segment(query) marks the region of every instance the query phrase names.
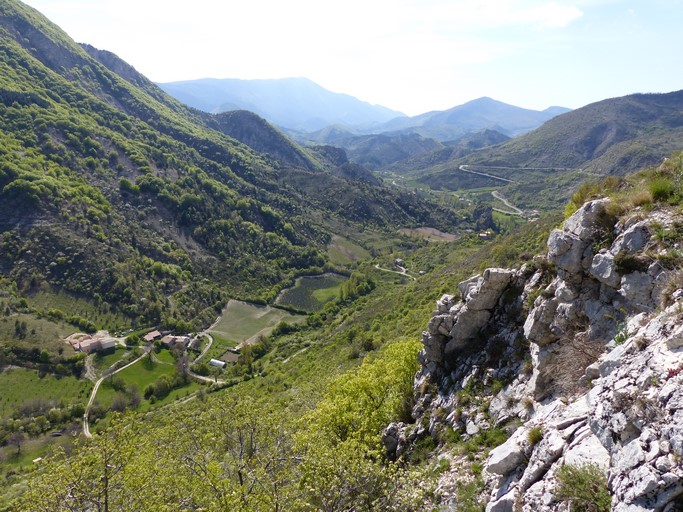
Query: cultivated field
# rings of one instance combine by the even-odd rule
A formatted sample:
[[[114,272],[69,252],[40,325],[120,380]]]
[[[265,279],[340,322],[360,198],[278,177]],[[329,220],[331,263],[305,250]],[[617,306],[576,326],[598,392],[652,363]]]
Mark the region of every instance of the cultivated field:
[[[319,310],[327,302],[334,299],[339,296],[340,287],[347,279],[346,277],[338,274],[329,273],[319,276],[304,277],[297,279],[295,286],[283,291],[278,298],[276,303],[289,306],[302,310],[311,312]]]
[[[209,333],[219,338],[226,344],[232,342],[236,345],[249,340],[254,339],[260,335],[268,335],[279,322],[284,321],[291,323],[303,321],[305,317],[298,315],[294,315],[286,311],[268,306],[262,306],[235,300],[230,300],[223,312],[220,321],[210,329]]]
[[[48,374],[41,378],[38,371],[14,367],[0,372],[0,418],[10,413],[23,403],[38,399],[42,400],[53,401],[58,405],[62,400],[65,404],[80,402],[86,403],[92,386],[92,382],[79,380],[74,377],[57,377]]]
[[[346,238],[336,235],[334,235],[328,247],[328,254],[331,263],[339,265],[344,265],[352,263],[359,260],[365,259],[370,257],[370,253],[362,247]]]

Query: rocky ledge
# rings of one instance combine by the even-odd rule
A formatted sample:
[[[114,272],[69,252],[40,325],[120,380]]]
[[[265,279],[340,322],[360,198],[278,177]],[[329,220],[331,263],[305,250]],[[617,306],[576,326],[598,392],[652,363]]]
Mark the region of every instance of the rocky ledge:
[[[568,510],[568,504],[557,496],[558,472],[563,465],[597,467],[606,477],[614,511],[683,511],[683,301],[682,257],[678,248],[683,219],[673,211],[633,212],[619,220],[611,216],[608,199],[587,203],[548,237],[548,253],[516,270],[492,269],[459,284],[459,296],[444,295],[439,302],[423,338],[424,348],[419,355],[421,368],[416,377],[416,427],[408,434],[404,425],[390,425],[384,436],[390,457],[410,449],[410,441],[428,434],[438,440],[444,429],[450,428],[466,439],[492,427],[505,428],[510,435],[506,442],[491,451],[483,469],[487,479],[487,512]]]

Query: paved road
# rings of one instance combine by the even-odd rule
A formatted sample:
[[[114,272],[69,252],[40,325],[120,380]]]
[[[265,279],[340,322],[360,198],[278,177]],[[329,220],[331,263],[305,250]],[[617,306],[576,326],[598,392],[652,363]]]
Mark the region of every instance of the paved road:
[[[208,343],[200,354],[192,363],[197,364],[208,351],[210,349],[213,342],[214,341],[212,336],[206,332],[203,332],[199,334],[198,333],[197,338],[201,336],[207,337],[209,341]]]
[[[522,215],[525,213],[520,209],[512,204],[497,191],[493,191],[492,196],[497,199],[504,203],[507,207],[514,211],[512,212],[507,212],[500,210],[502,213],[506,213],[514,215]]]
[[[512,180],[493,175],[469,170],[467,165],[460,165],[459,168],[460,171],[468,173],[482,176],[490,178],[495,179],[509,183],[516,183]]]

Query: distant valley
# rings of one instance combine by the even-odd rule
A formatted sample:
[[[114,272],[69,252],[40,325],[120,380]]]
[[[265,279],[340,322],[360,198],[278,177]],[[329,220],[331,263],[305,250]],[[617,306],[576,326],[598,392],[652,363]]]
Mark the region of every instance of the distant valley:
[[[681,221],[683,153],[683,91],[608,99],[570,112],[558,106],[535,112],[483,97],[445,111],[410,116],[323,89],[309,80],[239,81],[203,80],[157,86],[113,53],[76,42],[41,14],[18,0],[3,0],[0,9],[0,512],[47,510],[419,511],[440,509],[481,510],[494,497],[496,510],[512,510],[529,494],[524,510],[565,510],[577,503],[554,493],[568,449],[592,454],[606,440],[620,469],[608,480],[601,469],[582,484],[609,496],[614,481],[650,499],[653,488],[676,506],[682,502],[681,442],[680,415],[683,357],[663,355],[680,351],[683,225]],[[631,427],[604,409],[588,450],[578,445],[594,427],[583,399],[565,407],[591,386],[630,416]],[[553,369],[576,359],[566,375]],[[645,470],[647,480],[627,480]],[[539,494],[535,483],[549,481]]]
[[[610,174],[620,174],[657,163],[678,147],[683,123],[680,118],[683,92],[664,94],[639,94],[605,100],[571,111],[561,107],[551,107],[543,111],[523,109],[488,98],[481,98],[445,111],[425,113],[414,117],[400,115],[387,119],[392,113],[386,109],[371,106],[348,96],[331,93],[304,79],[267,80],[272,96],[264,99],[265,89],[260,81],[219,80],[161,84],[168,91],[197,108],[225,109],[250,107],[309,151],[331,146],[344,150],[349,162],[408,188],[438,191],[470,191],[474,198],[495,205],[497,201],[490,196],[491,187],[525,210],[558,208],[581,181]],[[321,116],[316,121],[322,128],[311,130],[312,124],[306,129],[272,108],[278,104],[297,104],[313,86],[316,92],[311,98],[311,105],[325,97],[325,108],[316,112],[328,112],[328,117]],[[365,113],[361,123],[359,117],[342,119],[351,104]],[[461,172],[462,165],[479,169],[481,174]],[[242,96],[230,92],[230,88],[239,88]],[[241,97],[250,97],[248,105]]]

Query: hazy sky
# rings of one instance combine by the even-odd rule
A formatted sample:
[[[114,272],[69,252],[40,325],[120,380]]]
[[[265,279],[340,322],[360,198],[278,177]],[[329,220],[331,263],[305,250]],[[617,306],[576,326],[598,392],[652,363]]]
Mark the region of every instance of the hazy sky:
[[[306,77],[329,89],[414,115],[431,110],[443,110],[485,95],[519,106],[541,110],[554,104],[574,108],[602,99],[637,92],[666,92],[683,89],[681,22],[683,18],[683,0],[233,0],[26,0],[77,40],[114,52],[152,80],[158,82],[203,78],[267,78]]]

